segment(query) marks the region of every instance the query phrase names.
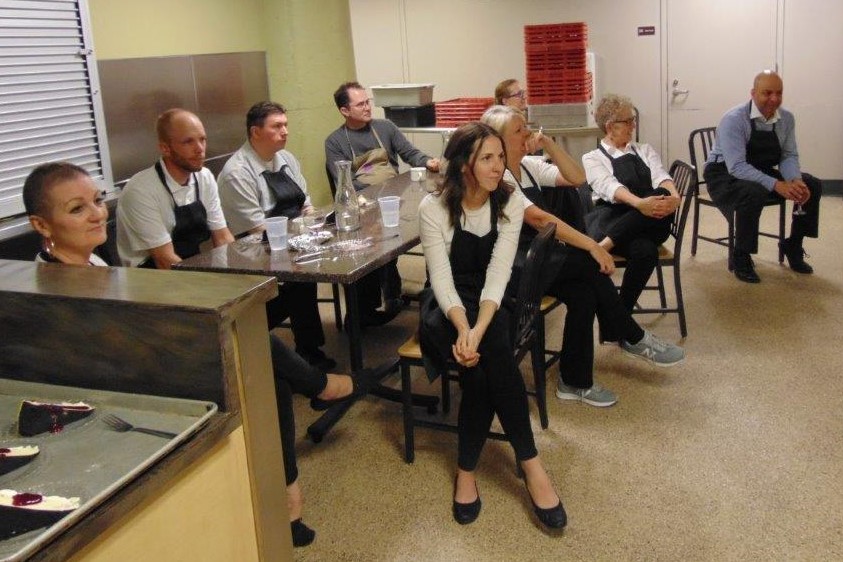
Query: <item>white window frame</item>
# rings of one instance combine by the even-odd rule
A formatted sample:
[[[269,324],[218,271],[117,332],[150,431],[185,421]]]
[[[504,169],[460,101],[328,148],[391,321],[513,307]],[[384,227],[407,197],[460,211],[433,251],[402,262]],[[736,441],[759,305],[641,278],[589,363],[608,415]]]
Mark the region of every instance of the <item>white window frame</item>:
[[[29,226],[25,215],[21,193],[25,178],[35,166],[49,161],[68,161],[86,168],[105,194],[115,193],[105,126],[105,122],[86,0],[0,0],[0,240],[28,231]]]

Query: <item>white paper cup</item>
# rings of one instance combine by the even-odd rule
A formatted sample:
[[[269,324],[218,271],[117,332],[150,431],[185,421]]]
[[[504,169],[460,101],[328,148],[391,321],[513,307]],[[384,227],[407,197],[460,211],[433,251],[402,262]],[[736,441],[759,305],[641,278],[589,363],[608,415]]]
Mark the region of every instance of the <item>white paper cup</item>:
[[[412,167],[410,173],[411,181],[417,182],[425,180],[427,175],[427,171],[425,167]]]
[[[265,220],[265,225],[270,248],[273,251],[283,250],[287,248],[287,239],[288,217],[273,217]]]
[[[383,224],[386,227],[396,227],[399,223],[399,219],[400,197],[396,196],[386,196],[377,198],[380,207]]]
[[[303,224],[303,217],[297,217],[288,221],[288,235],[298,235],[303,233],[307,231]]]

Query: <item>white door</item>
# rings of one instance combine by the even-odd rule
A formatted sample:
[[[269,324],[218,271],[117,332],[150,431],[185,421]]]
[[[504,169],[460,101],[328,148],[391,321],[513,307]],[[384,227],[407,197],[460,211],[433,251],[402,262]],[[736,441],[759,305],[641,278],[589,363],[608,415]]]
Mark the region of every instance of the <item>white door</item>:
[[[666,51],[666,108],[667,152],[666,165],[678,158],[690,163],[687,145],[689,133],[698,128],[717,125],[723,112],[743,101],[748,101],[754,75],[766,68],[777,68],[777,0],[662,0],[665,9]]]

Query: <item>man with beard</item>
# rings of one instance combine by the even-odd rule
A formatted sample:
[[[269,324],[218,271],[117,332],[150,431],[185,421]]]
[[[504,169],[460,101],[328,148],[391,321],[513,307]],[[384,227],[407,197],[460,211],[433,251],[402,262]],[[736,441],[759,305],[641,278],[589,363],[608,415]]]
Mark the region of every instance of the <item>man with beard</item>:
[[[170,109],[159,116],[156,127],[161,158],[155,165],[134,175],[125,186],[117,204],[117,239],[118,251],[123,265],[167,269],[184,259],[199,253],[200,244],[210,239],[214,247],[223,245],[235,240],[226,225],[222,211],[216,182],[211,171],[204,167],[207,138],[203,126],[197,115],[182,109]]]

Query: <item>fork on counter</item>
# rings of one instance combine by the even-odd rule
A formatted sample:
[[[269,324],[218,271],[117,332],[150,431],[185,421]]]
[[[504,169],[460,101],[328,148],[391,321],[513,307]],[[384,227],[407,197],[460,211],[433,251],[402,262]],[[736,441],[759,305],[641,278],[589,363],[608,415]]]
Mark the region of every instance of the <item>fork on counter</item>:
[[[177,434],[169,432],[141,427],[137,427],[113,414],[106,414],[101,418],[104,423],[117,432],[127,432],[132,431],[170,439],[177,437]]]

